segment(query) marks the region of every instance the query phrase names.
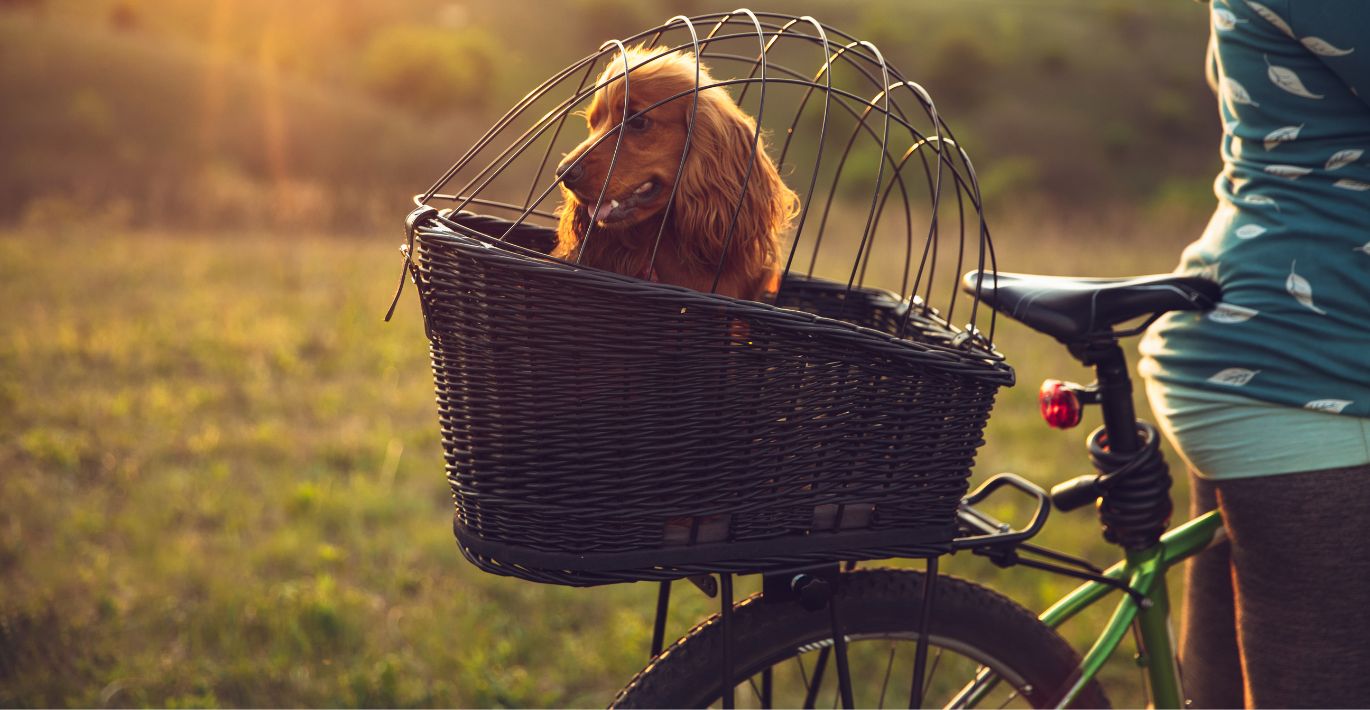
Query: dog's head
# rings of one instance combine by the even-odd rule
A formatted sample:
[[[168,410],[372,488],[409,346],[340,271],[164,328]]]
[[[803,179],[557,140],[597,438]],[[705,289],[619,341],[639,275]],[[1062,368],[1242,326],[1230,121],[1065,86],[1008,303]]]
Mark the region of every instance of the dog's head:
[[[686,235],[702,258],[716,262],[726,240],[744,244],[761,240],[764,253],[748,258],[773,261],[779,234],[797,210],[797,197],[783,182],[756,133],[756,122],[741,110],[724,87],[703,88],[717,83],[705,69],[687,52],[664,53],[654,48],[635,47],[609,61],[586,115],[590,136],[567,155],[556,170],[563,186],[562,231],[581,236],[590,227],[625,230],[662,212],[675,189],[670,216],[674,233]],[[623,78],[625,63],[629,69],[627,83]],[[735,212],[738,224],[731,227]]]

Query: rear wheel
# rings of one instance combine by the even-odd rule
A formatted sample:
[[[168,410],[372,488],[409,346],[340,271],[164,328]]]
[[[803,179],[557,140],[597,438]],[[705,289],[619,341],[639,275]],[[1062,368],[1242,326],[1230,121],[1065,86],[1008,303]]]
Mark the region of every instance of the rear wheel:
[[[1064,640],[1024,608],[989,589],[945,575],[936,581],[929,634],[924,707],[1043,707],[1057,702],[1078,664],[1078,656]],[[756,595],[736,605],[732,621],[733,676],[739,679],[734,692],[737,707],[837,707],[838,684],[829,610],[808,611],[796,601],[769,602]],[[921,572],[885,569],[845,573],[834,596],[844,628],[856,707],[904,707],[909,703],[924,577]],[[704,707],[719,703],[721,696],[722,627],[717,616],[705,621],[657,657],[618,694],[613,707]],[[1076,700],[1077,707],[1107,707],[1107,699],[1093,681]]]

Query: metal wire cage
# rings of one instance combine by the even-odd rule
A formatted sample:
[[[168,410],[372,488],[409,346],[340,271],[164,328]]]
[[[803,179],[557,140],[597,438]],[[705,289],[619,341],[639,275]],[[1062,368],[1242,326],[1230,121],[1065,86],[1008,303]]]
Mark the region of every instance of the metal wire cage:
[[[448,477],[456,500],[455,532],[464,555],[485,571],[571,586],[672,578],[705,572],[757,570],[828,561],[940,554],[954,538],[956,510],[998,388],[1012,383],[1013,371],[993,349],[993,313],[980,314],[978,294],[958,294],[954,276],[964,268],[993,269],[993,253],[973,167],[924,89],[886,62],[878,48],[811,18],[741,11],[672,19],[626,39],[609,42],[528,92],[420,197],[407,222],[406,269],[418,289],[431,352]],[[769,134],[771,157],[801,202],[787,239],[779,290],[762,303],[639,278],[578,264],[580,252],[549,256],[558,242],[556,158],[580,141],[582,130],[571,118],[614,80],[625,88],[611,129],[599,139],[613,144],[611,174],[628,124],[672,102],[686,102],[691,117],[676,176],[694,159],[695,111],[702,91],[723,89],[757,122],[750,146],[753,165]],[[692,88],[630,112],[635,67],[623,58],[628,47],[644,47],[653,57],[688,56],[702,67]],[[597,230],[593,219],[579,238],[588,244]],[[664,209],[679,208],[676,181]],[[617,65],[618,79],[594,79]]]

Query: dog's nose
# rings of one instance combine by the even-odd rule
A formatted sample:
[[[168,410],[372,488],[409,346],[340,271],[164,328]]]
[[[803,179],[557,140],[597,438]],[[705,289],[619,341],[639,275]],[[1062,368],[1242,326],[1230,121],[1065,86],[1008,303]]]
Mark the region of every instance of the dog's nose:
[[[559,180],[569,187],[582,179],[585,173],[585,169],[583,165],[579,163],[568,164],[564,163],[557,167],[555,171]]]

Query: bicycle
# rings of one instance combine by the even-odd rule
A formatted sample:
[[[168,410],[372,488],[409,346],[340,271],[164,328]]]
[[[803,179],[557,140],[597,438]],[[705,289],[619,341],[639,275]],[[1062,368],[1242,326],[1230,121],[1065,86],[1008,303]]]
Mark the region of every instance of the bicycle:
[[[813,706],[831,665],[844,707],[884,703],[889,693],[856,699],[867,664],[889,679],[896,657],[867,645],[868,638],[906,640],[910,704],[981,705],[1019,699],[1034,705],[1107,703],[1093,677],[1134,623],[1147,655],[1157,704],[1179,706],[1180,690],[1168,633],[1165,571],[1211,542],[1222,527],[1215,513],[1168,532],[1169,478],[1154,429],[1135,422],[1126,363],[1114,327],[1148,314],[1212,306],[1219,296],[1211,283],[1182,277],[1089,281],[998,274],[974,166],[925,89],[889,63],[875,45],[811,17],[741,10],[672,19],[621,40],[610,40],[528,92],[422,194],[407,219],[403,270],[391,314],[408,277],[416,286],[432,360],[447,474],[455,499],[454,531],[463,557],[484,571],[535,582],[580,586],[642,581],[660,583],[650,662],[615,699],[616,706],[734,706],[738,686],[753,690],[759,706]],[[795,169],[786,178],[803,191],[779,291],[764,304],[593,269],[551,256],[558,215],[543,208],[558,182],[543,183],[569,117],[601,88],[593,80],[638,42],[732,68],[737,78],[693,86],[668,100],[696,101],[700,91],[733,91],[758,119],[750,144],[755,157],[764,123],[778,139],[777,162]],[[980,331],[981,303],[1057,339],[1099,374],[1097,386],[1053,384],[1047,404],[1067,421],[1082,401],[1103,407],[1105,425],[1089,439],[1097,473],[1047,491],[1015,475],[996,475],[967,496],[969,474],[999,387],[1013,384],[1014,372],[994,346],[994,318]],[[938,577],[938,557],[958,550],[1083,579],[1086,583],[1039,617],[983,586]],[[1126,559],[1106,570],[1031,543],[1053,506],[1071,510],[1095,500]],[[672,581],[687,578],[719,601],[721,611],[664,649]],[[1115,590],[1127,597],[1083,660],[1051,629]],[[1016,530],[976,506],[1004,489],[1030,497],[1037,506],[1029,523]],[[848,189],[869,196],[868,211],[825,241],[835,198]],[[980,270],[932,306],[938,257]],[[926,559],[926,570],[855,570],[858,560]],[[734,576],[760,575],[764,592],[734,605]],[[825,254],[854,255],[835,281],[814,275]],[[625,65],[622,122],[630,120],[630,67]],[[868,287],[878,270],[898,290]],[[483,207],[512,213],[512,220],[475,212]]]
[[[732,708],[736,687],[752,690],[759,707],[798,705],[792,699],[776,704],[777,664],[797,659],[801,687],[803,707],[813,707],[829,663],[835,661],[843,707],[857,707],[849,661],[852,641],[900,639],[916,643],[909,706],[923,707],[945,651],[956,651],[976,662],[968,677],[942,705],[961,708],[982,703],[1002,684],[1034,706],[1104,706],[1108,702],[1093,679],[1132,627],[1156,707],[1183,707],[1183,695],[1170,632],[1166,572],[1224,538],[1220,515],[1216,510],[1165,531],[1171,510],[1170,479],[1154,427],[1135,418],[1126,358],[1117,341],[1140,332],[1165,311],[1210,309],[1218,300],[1218,286],[1198,277],[1158,276],[1135,279],[1080,279],[999,274],[994,285],[974,271],[965,277],[963,288],[981,288],[985,304],[1063,343],[1077,360],[1096,369],[1097,382],[1087,387],[1048,379],[1041,394],[1044,418],[1060,429],[1079,424],[1082,404],[1098,404],[1105,423],[1088,438],[1089,455],[1099,472],[1056,485],[1050,493],[1011,473],[992,477],[963,500],[958,513],[963,532],[954,547],[986,556],[1001,566],[1022,565],[1087,580],[1038,616],[984,587],[953,578],[938,579],[936,557],[928,557],[926,572],[888,569],[854,570],[852,565],[764,571],[763,592],[733,605],[730,575],[720,574],[722,610],[663,651],[661,647],[670,582],[661,583],[651,661],[615,698],[614,707],[705,706],[717,700]],[[1097,501],[1107,540],[1124,548],[1125,558],[1105,570],[1028,542],[1043,527],[1051,507],[1071,511]],[[1083,660],[1052,630],[1116,590],[1124,597]],[[976,509],[976,505],[1004,486],[1035,497],[1038,506],[1029,525],[1018,531]],[[894,652],[890,650],[877,705],[884,706]],[[1115,331],[1115,326],[1149,314],[1147,321],[1131,330]],[[803,655],[816,652],[811,673],[803,666]],[[934,644],[940,648],[932,660],[927,657]]]

